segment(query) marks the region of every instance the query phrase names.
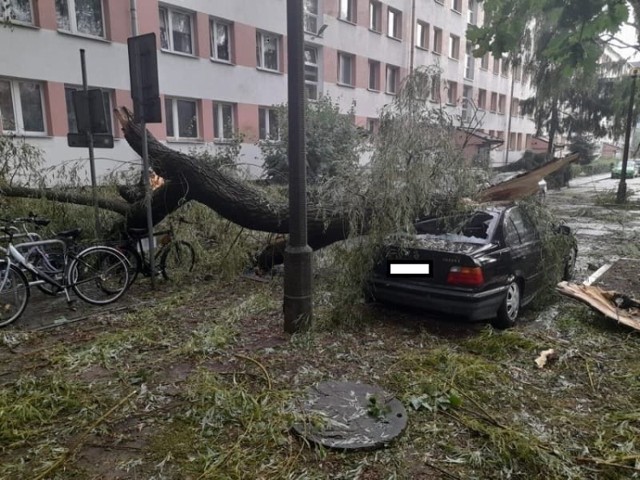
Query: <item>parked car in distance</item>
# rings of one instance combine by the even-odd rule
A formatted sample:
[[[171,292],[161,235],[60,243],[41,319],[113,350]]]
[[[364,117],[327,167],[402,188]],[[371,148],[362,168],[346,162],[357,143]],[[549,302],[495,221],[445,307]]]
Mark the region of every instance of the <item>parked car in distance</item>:
[[[525,210],[514,204],[494,205],[452,217],[427,219],[416,223],[416,234],[406,246],[398,238],[385,246],[367,286],[366,296],[371,300],[415,307],[460,316],[474,321],[489,320],[497,328],[508,328],[516,323],[520,309],[532,300],[548,283],[545,271],[550,272],[550,266],[543,265],[541,232]],[[577,252],[577,243],[569,228],[563,224],[551,227],[553,239],[561,246],[558,257],[562,263],[560,267],[562,279],[570,279],[573,274]]]
[[[635,178],[637,170],[635,162],[633,160],[629,159],[627,163],[626,174],[626,178]],[[622,161],[619,161],[613,168],[611,172],[611,179],[617,179],[621,178],[622,168]]]

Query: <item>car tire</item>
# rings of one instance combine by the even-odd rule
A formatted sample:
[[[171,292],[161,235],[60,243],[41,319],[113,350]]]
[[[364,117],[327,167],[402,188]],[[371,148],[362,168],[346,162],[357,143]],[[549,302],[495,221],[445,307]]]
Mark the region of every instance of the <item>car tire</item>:
[[[504,299],[498,310],[496,318],[491,322],[494,327],[498,329],[504,329],[512,327],[515,325],[519,312],[521,301],[521,291],[522,291],[520,283],[514,279],[508,286]]]
[[[575,269],[577,253],[577,249],[574,245],[570,251],[569,256],[565,262],[562,280],[569,281],[573,279],[575,273]]]

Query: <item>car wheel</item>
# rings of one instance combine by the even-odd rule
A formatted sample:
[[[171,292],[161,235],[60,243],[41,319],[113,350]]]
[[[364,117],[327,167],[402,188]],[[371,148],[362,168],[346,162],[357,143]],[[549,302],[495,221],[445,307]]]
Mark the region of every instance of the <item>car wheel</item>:
[[[569,255],[565,263],[563,276],[562,279],[568,281],[572,279],[575,273],[575,269],[577,253],[577,248],[573,246],[570,250]]]
[[[496,328],[501,329],[509,328],[515,325],[518,316],[521,300],[521,288],[519,283],[514,279],[509,285],[504,299],[497,313],[497,317],[492,321],[492,325]]]

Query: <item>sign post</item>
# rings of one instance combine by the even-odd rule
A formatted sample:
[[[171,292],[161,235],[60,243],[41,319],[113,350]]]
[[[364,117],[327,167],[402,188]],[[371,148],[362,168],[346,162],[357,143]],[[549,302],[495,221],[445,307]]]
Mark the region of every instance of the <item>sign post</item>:
[[[128,39],[129,62],[131,86],[131,93],[134,105],[134,121],[139,122],[142,130],[142,172],[145,191],[145,197],[149,250],[149,258],[152,288],[155,288],[155,252],[153,230],[152,195],[149,172],[148,143],[146,123],[162,123],[157,64],[156,33],[150,33],[143,35],[135,36]]]

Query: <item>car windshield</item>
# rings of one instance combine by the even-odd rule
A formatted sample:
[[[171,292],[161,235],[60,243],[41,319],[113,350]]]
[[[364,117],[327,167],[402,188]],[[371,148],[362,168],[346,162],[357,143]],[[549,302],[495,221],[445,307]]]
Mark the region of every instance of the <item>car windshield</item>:
[[[465,214],[453,216],[428,219],[422,221],[416,224],[416,232],[420,235],[428,235],[455,242],[476,243],[488,243],[492,238],[498,222],[499,216],[499,212],[495,211],[476,211]]]

